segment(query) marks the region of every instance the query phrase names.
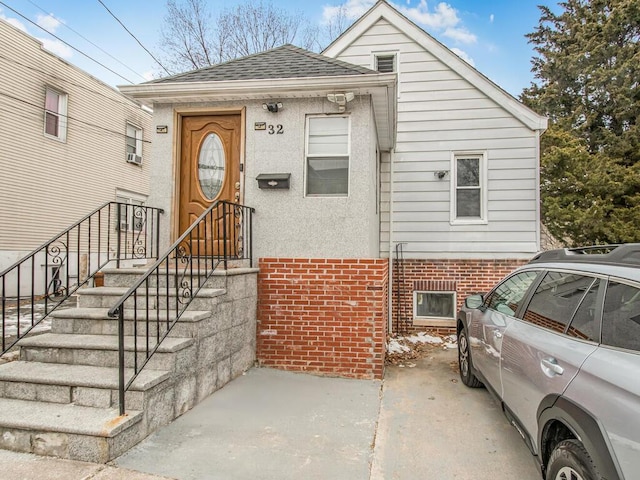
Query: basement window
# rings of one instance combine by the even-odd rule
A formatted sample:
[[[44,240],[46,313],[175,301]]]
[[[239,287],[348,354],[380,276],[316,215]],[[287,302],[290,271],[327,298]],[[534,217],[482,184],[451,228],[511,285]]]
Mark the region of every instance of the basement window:
[[[452,291],[414,291],[414,299],[413,303],[414,309],[413,315],[415,319],[430,319],[455,320],[456,293]]]

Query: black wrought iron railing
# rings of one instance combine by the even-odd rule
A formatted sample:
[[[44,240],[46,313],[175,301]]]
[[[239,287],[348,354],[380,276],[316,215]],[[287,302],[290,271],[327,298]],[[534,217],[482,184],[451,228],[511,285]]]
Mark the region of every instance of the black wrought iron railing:
[[[111,262],[119,263],[125,260],[157,258],[161,209],[143,206],[108,201],[0,273],[0,293],[2,329],[2,354],[6,353],[18,340],[28,334],[81,287],[92,283],[96,273]]]
[[[252,266],[252,220],[253,208],[224,201],[218,201],[211,205],[137,281],[117,302],[109,311],[109,316],[118,318],[119,350],[119,396],[120,414],[125,415],[125,393],[192,302],[221,263],[226,270],[230,261],[247,260]]]

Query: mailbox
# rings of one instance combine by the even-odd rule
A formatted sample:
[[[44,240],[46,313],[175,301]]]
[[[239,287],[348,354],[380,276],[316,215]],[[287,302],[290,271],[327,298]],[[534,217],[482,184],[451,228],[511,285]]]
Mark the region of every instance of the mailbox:
[[[264,173],[260,174],[256,177],[260,189],[290,189],[290,173]]]

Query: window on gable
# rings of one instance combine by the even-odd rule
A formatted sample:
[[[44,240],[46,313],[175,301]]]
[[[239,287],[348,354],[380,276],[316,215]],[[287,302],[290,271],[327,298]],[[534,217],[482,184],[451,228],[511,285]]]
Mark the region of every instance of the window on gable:
[[[127,160],[132,161],[134,155],[141,157],[142,153],[142,129],[132,124],[128,123],[126,125],[126,146]]]
[[[452,212],[452,221],[462,223],[468,222],[473,223],[478,221],[482,222],[486,222],[486,210],[485,205],[486,201],[485,172],[485,158],[483,154],[455,154],[453,160]]]
[[[395,66],[396,59],[396,55],[375,55],[375,64],[376,62],[375,68],[378,72],[383,73],[391,73],[396,71],[396,64]]]
[[[57,138],[62,141],[66,141],[67,115],[67,95],[51,88],[47,87],[45,95],[45,104],[44,129],[45,135]]]
[[[310,196],[344,196],[348,195],[350,138],[349,129],[349,116],[324,116],[322,117],[308,117],[307,126],[306,190],[306,194]]]

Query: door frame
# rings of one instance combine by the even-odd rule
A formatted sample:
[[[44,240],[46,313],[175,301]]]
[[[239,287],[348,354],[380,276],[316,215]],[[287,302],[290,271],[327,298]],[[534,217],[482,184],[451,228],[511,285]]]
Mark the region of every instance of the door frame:
[[[172,174],[173,188],[172,214],[169,220],[170,224],[170,231],[171,243],[178,239],[180,234],[179,229],[180,175],[182,145],[181,144],[183,118],[191,116],[218,115],[240,115],[240,150],[239,154],[240,168],[240,194],[239,203],[243,204],[245,193],[245,173],[246,169],[245,158],[246,130],[245,123],[246,111],[246,107],[205,108],[199,107],[186,107],[184,108],[174,108],[173,117],[173,125],[175,125],[173,136],[173,150],[172,154],[173,162],[173,170]]]

